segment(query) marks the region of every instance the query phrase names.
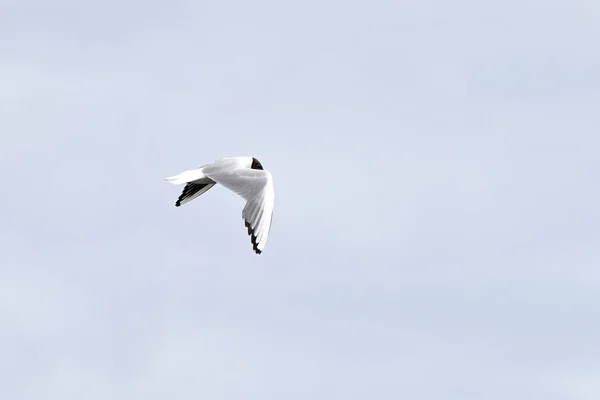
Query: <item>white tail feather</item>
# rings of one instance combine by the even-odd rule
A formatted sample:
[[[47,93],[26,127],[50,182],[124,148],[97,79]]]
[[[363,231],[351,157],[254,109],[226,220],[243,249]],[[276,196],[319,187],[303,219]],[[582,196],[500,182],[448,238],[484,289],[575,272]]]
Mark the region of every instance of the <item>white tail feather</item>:
[[[168,182],[174,185],[178,185],[191,182],[205,177],[206,176],[202,173],[202,169],[195,169],[193,170],[188,170],[174,176],[168,177],[166,179]]]

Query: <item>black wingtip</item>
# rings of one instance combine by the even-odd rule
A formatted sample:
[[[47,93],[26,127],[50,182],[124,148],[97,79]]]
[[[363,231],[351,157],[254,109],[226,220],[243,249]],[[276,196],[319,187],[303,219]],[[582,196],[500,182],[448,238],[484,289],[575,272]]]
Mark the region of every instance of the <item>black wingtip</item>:
[[[193,196],[197,193],[202,190],[211,183],[196,183],[190,182],[187,183],[178,199],[175,204],[176,207],[180,207],[183,201]]]
[[[245,227],[247,228],[248,234],[251,238],[251,242],[253,246],[253,250],[254,250],[256,254],[261,254],[262,252],[258,247],[257,238],[254,232],[254,229],[252,229],[250,224],[246,219],[245,222]]]

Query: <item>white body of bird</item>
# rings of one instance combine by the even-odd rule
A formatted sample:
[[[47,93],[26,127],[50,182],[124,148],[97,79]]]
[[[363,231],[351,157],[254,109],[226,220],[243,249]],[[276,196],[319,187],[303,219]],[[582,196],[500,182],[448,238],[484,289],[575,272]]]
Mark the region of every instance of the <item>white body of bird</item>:
[[[263,251],[270,231],[274,206],[274,193],[273,180],[270,172],[264,170],[261,164],[255,157],[231,157],[218,160],[212,163],[204,165],[197,169],[186,170],[174,176],[166,178],[168,182],[175,185],[186,184],[185,188],[175,204],[178,207],[187,203],[203,194],[216,184],[220,184],[242,197],[246,202],[242,215],[255,252],[259,254]]]

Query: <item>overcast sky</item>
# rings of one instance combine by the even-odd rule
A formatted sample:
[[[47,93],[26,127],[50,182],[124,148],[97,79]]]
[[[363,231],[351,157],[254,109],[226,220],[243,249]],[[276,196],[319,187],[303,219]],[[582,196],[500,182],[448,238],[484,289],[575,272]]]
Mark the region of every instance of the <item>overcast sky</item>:
[[[589,400],[600,398],[600,159],[600,6],[596,0],[509,0],[486,2],[472,0],[302,1],[84,1],[0,0],[0,162],[4,192],[0,199],[0,398],[13,400],[232,399]],[[256,156],[274,176],[276,197],[273,227],[263,255],[254,255],[241,218],[243,200],[220,186],[181,208],[173,206],[182,189],[164,182],[166,176],[227,156]]]

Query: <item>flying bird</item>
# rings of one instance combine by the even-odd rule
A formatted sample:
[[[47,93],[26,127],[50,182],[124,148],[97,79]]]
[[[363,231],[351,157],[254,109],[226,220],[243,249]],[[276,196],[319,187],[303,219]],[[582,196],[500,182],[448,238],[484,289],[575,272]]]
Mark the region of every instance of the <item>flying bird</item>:
[[[242,215],[254,250],[257,254],[261,254],[266,244],[270,231],[274,206],[274,187],[271,173],[263,168],[262,164],[255,157],[231,157],[221,159],[209,164],[204,165],[196,169],[187,170],[176,175],[165,179],[175,185],[186,184],[174,206],[178,207],[187,203],[205,193],[216,184],[220,184],[243,198],[246,202]]]

